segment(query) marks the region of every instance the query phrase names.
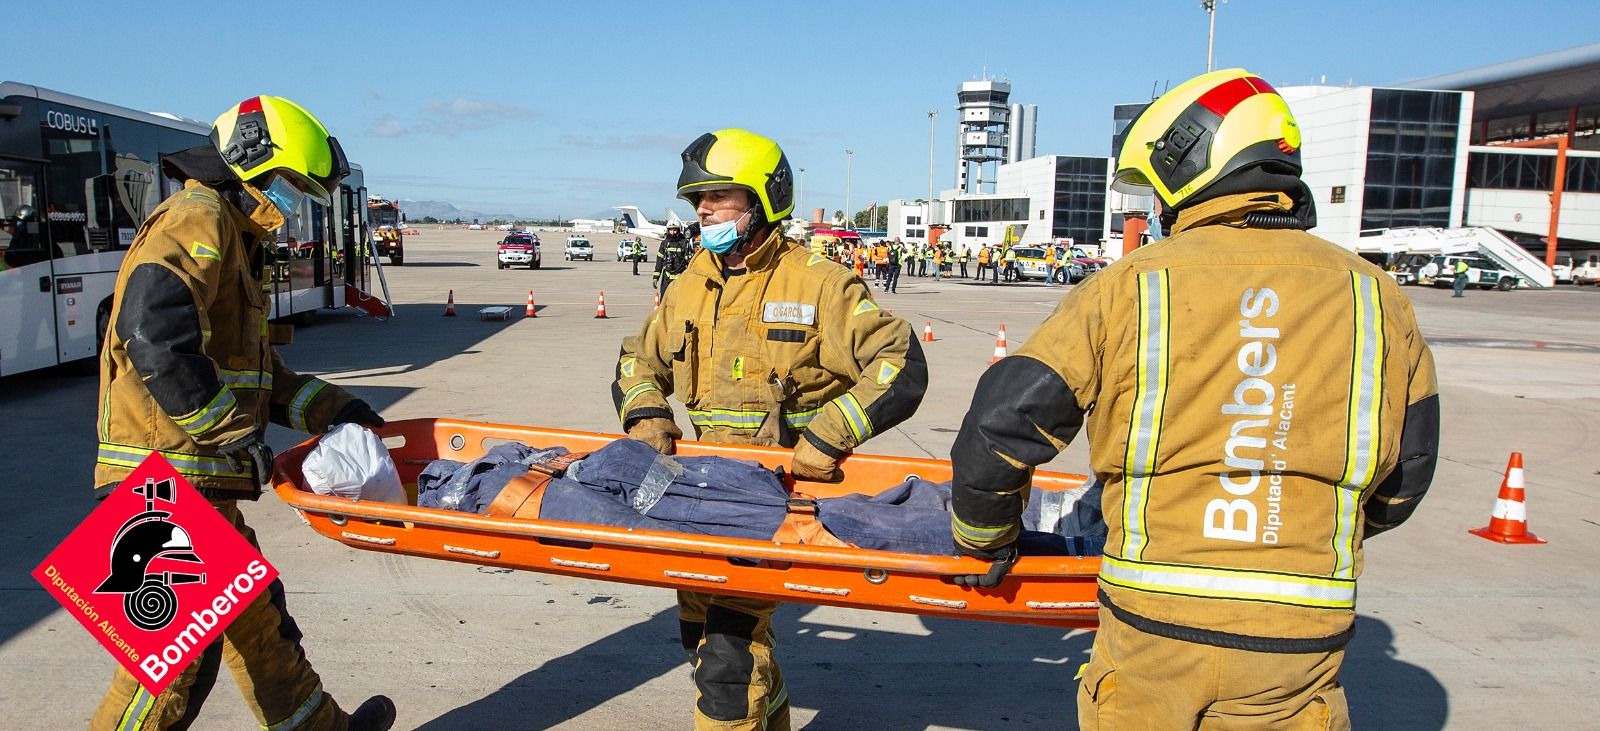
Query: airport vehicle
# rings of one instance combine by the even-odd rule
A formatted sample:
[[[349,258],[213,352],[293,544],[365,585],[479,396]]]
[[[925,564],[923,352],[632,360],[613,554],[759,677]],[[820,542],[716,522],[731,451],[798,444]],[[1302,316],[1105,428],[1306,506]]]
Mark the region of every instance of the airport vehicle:
[[[483,455],[492,444],[512,440],[542,447],[563,446],[575,452],[595,451],[621,436],[537,427],[488,424],[446,419],[393,420],[376,432],[387,440],[405,440],[390,452],[413,506],[318,495],[306,488],[301,466],[321,436],[288,450],[274,462],[273,490],[318,533],[353,548],[592,579],[780,600],[999,622],[1090,628],[1096,626],[1098,556],[1023,556],[998,590],[974,590],[954,585],[951,576],[987,572],[989,565],[976,559],[862,549],[817,535],[814,499],[880,491],[913,475],[937,482],[951,479],[949,461],[853,453],[841,462],[845,480],[831,485],[782,477],[792,494],[788,526],[770,541],[541,520],[537,516],[543,488],[556,470],[540,466],[511,484],[485,515],[414,507],[417,475],[435,458],[468,461]],[[679,456],[715,455],[756,461],[770,469],[788,466],[792,453],[788,449],[681,441]],[[1033,476],[1034,497],[1083,487],[1084,476],[1040,471]]]
[[[497,265],[500,270],[514,266],[525,265],[531,270],[540,268],[542,264],[542,255],[540,241],[535,234],[525,232],[508,234],[498,245],[497,258]]]
[[[647,249],[639,239],[624,239],[617,244],[617,261],[632,261],[636,259],[642,263],[648,263]]]
[[[1014,269],[1007,271],[1007,281],[1032,279],[1045,280],[1048,275],[1045,249],[1041,247],[1014,247],[1016,258]]]
[[[1486,257],[1476,256],[1439,256],[1432,261],[1439,266],[1439,274],[1433,278],[1432,283],[1434,287],[1453,287],[1456,275],[1454,268],[1457,261],[1465,261],[1469,268],[1465,273],[1468,279],[1468,286],[1483,289],[1511,290],[1519,286],[1519,279],[1514,273],[1507,271]]]
[[[369,218],[373,229],[373,249],[378,256],[387,256],[392,265],[399,266],[403,265],[404,256],[403,245],[403,217],[397,201],[374,196],[369,198],[367,206]]]
[[[466,226],[467,230],[480,231],[486,229],[485,225],[473,223]]]
[[[160,172],[161,157],[208,142],[209,124],[165,114],[152,114],[25,84],[0,81],[0,217],[16,224],[0,227],[0,376],[96,357],[109,329],[115,280],[126,253],[144,219],[180,185]],[[365,293],[372,291],[366,192],[359,166],[353,165],[330,210],[307,201],[280,233],[265,286],[274,319],[312,317],[317,310],[352,305],[376,314],[389,314],[384,301]]]
[[[567,239],[565,249],[565,260],[570,261],[581,259],[593,261],[594,256],[592,243],[586,237],[572,236]]]
[[[1446,229],[1431,227],[1380,229],[1363,231],[1352,248],[1359,254],[1380,254],[1386,257],[1402,254],[1481,256],[1495,262],[1497,268],[1514,274],[1522,287],[1547,289],[1555,284],[1555,278],[1551,269],[1544,261],[1493,228],[1477,227]]]
[[[1553,278],[1556,283],[1563,284],[1569,284],[1574,281],[1573,268],[1573,260],[1572,255],[1562,254],[1557,256],[1556,262],[1551,268]]]
[[[1585,261],[1574,266],[1572,271],[1574,284],[1587,284],[1600,284],[1600,255],[1590,254]]]
[[[812,231],[809,241],[809,245],[814,251],[821,252],[829,251],[841,245],[848,247],[854,247],[862,245],[862,238],[856,230],[819,228]]]
[[[622,223],[626,233],[636,236],[660,239],[665,237],[667,225],[678,224],[681,230],[686,226],[677,214],[669,208],[667,222],[663,224],[658,224],[649,220],[638,207],[629,205],[615,207],[622,215]]]

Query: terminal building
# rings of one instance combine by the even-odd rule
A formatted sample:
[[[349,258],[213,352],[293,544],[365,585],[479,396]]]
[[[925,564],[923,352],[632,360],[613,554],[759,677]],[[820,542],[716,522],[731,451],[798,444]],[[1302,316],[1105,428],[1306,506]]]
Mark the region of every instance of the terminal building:
[[[1362,239],[1409,227],[1490,228],[1547,263],[1580,266],[1600,258],[1600,43],[1387,86],[1279,86],[1302,128],[1304,177],[1315,199],[1319,221],[1314,233],[1347,247],[1362,248]],[[1150,196],[1128,196],[1108,189],[1126,129],[1147,104],[1120,104],[1112,109],[1111,157],[1032,155],[1032,122],[1022,141],[1008,82],[985,81],[963,83],[958,90],[960,118],[956,187],[939,193],[935,201],[892,200],[888,235],[908,241],[927,241],[930,223],[945,229],[939,239],[972,246],[1002,242],[1008,226],[1024,244],[1071,238],[1076,244],[1101,245],[1114,257],[1146,241],[1149,215],[1158,207]]]
[[[1071,239],[1074,243],[1095,245],[1106,236],[1108,215],[1106,205],[1111,159],[1098,156],[1035,155],[1037,105],[1010,103],[1011,84],[1004,80],[986,80],[964,82],[957,88],[958,114],[955,187],[939,193],[935,200],[895,200],[888,202],[888,236],[909,242],[927,242],[931,236],[930,227],[939,229],[939,241],[973,249],[1002,242],[1009,231],[1015,240],[1028,244]]]

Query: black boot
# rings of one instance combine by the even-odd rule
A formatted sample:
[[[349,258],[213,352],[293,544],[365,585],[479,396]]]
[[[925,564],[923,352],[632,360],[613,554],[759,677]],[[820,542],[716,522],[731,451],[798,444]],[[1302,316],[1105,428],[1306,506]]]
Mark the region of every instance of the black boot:
[[[377,695],[368,699],[349,716],[348,727],[349,731],[389,731],[396,719],[396,708],[391,699],[382,695]]]

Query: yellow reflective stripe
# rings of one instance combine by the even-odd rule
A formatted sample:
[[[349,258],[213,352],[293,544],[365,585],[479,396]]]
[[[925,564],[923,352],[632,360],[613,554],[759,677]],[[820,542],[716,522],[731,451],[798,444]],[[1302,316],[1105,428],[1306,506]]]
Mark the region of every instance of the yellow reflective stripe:
[[[231,411],[236,407],[236,400],[231,390],[225,384],[204,407],[187,417],[174,419],[176,423],[191,435],[202,434],[217,425]]]
[[[288,413],[291,426],[302,431],[311,432],[305,420],[305,412],[309,405],[315,398],[328,384],[318,378],[312,378],[301,386],[291,400]]]
[[[1136,395],[1129,424],[1124,470],[1126,479],[1122,509],[1123,542],[1121,556],[1137,559],[1141,557],[1148,541],[1145,517],[1149,501],[1149,489],[1156,466],[1167,382],[1170,306],[1170,292],[1167,271],[1162,270],[1141,274],[1138,279],[1139,316],[1137,322]]]
[[[1013,526],[990,527],[976,526],[965,522],[959,517],[952,513],[952,522],[957,534],[971,543],[985,543],[993,541],[999,538]]]
[[[197,259],[204,258],[220,261],[221,257],[218,249],[212,246],[199,241],[192,241],[190,251],[192,257]]]
[[[688,409],[692,423],[701,426],[740,428],[758,428],[766,416],[766,412],[760,411],[725,409]]]
[[[625,392],[621,407],[619,410],[619,416],[625,416],[629,406],[639,395],[648,391],[660,391],[655,385],[649,382],[643,382],[633,386]]]
[[[264,724],[259,727],[264,731],[289,731],[297,727],[307,719],[317,708],[323,697],[322,687],[319,683],[313,691],[291,716],[274,724]]]
[[[270,390],[272,386],[273,375],[270,371],[254,370],[239,370],[221,369],[221,379],[224,384],[235,389],[249,389]]]
[[[158,452],[171,463],[180,474],[194,476],[230,477],[247,478],[251,475],[233,470],[226,460],[167,451],[104,442],[99,444],[96,463],[131,469],[139,467],[150,454]]]
[[[828,260],[816,253],[812,253],[806,264],[807,268],[814,265]]]
[[[1376,472],[1384,342],[1382,305],[1377,282],[1371,277],[1351,271],[1354,312],[1351,374],[1348,409],[1345,468],[1336,493],[1336,525],[1332,541],[1335,558],[1333,576],[1354,578],[1359,496],[1373,481]]]
[[[872,435],[871,423],[860,403],[854,394],[848,392],[829,402],[838,407],[853,435],[857,444],[864,442]]]
[[[1354,609],[1356,585],[1354,580],[1254,571],[1128,561],[1107,555],[1102,558],[1100,578],[1112,585],[1134,590],[1208,598],[1262,601],[1325,609]]]
[[[621,360],[619,364],[619,372],[622,377],[633,377],[635,370],[636,358],[630,357]]]
[[[821,413],[823,407],[819,407],[801,411],[786,412],[782,415],[788,427],[799,429],[804,429],[812,422],[817,415]]]
[[[880,309],[872,300],[861,300],[855,307],[852,313],[852,317],[869,312],[875,311]]]
[[[139,686],[120,719],[117,727],[118,731],[135,731],[141,727],[153,704],[154,696],[141,686]]]
[[[878,375],[876,380],[879,385],[886,385],[894,380],[900,372],[900,368],[887,361],[881,361]]]

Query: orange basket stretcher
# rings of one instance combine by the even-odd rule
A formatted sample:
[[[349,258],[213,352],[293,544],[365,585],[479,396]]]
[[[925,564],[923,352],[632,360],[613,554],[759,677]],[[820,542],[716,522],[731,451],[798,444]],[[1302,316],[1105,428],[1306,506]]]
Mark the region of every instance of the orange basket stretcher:
[[[1096,579],[1099,557],[1026,556],[1018,560],[1009,576],[993,590],[962,587],[952,582],[955,575],[987,572],[988,565],[976,559],[625,528],[578,523],[485,515],[319,495],[307,488],[300,466],[320,438],[313,438],[279,455],[275,463],[274,491],[318,533],[354,548],[591,579],[775,600],[977,620],[1090,629],[1097,625]],[[380,430],[414,504],[417,475],[434,459],[474,460],[498,443],[513,440],[540,447],[563,446],[575,452],[595,451],[621,436],[549,428],[492,424],[440,418],[392,421]],[[843,482],[820,483],[783,477],[790,491],[816,498],[876,493],[913,475],[936,482],[951,479],[951,465],[946,461],[856,453],[842,461]],[[679,456],[719,456],[757,461],[770,469],[788,465],[792,453],[788,449],[679,441]],[[1083,485],[1084,476],[1040,471],[1033,478],[1034,490],[1061,490]]]

